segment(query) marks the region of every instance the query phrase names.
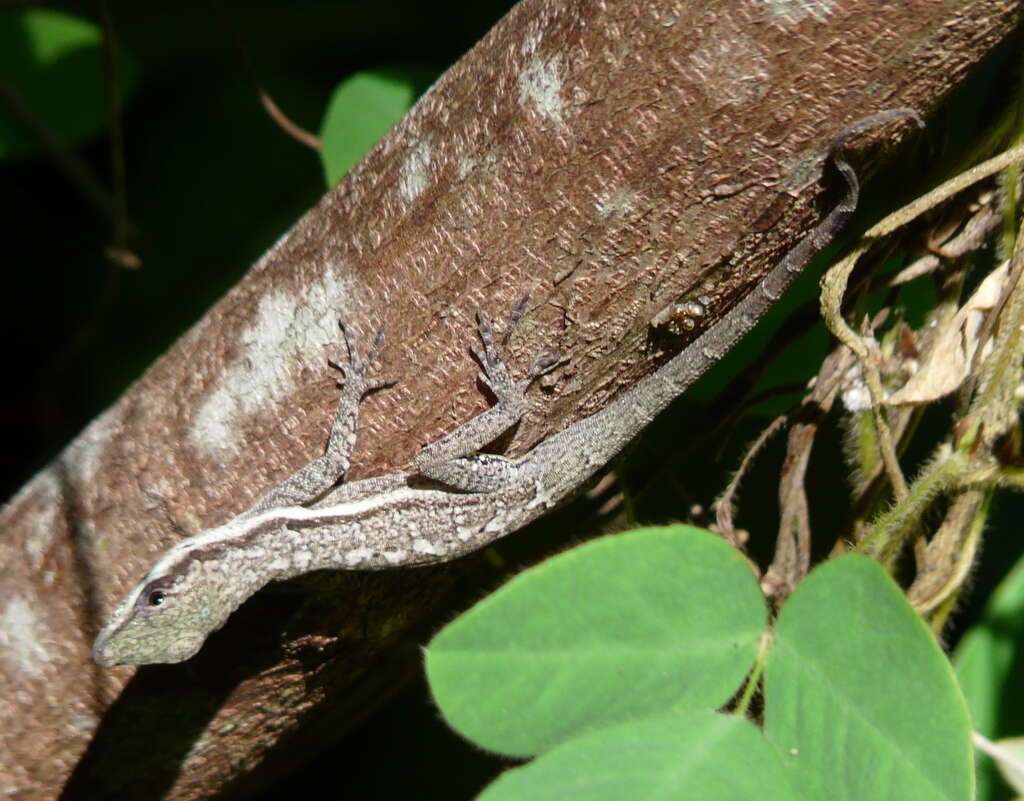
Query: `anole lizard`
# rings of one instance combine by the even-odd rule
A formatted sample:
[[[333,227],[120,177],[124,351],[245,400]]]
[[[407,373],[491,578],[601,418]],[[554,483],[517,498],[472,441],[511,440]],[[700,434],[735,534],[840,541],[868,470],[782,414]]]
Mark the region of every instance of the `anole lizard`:
[[[476,452],[514,424],[525,413],[527,386],[554,365],[552,357],[537,358],[524,379],[514,380],[501,357],[486,317],[477,315],[483,350],[476,353],[483,381],[494,394],[497,403],[417,454],[414,473],[397,473],[335,486],[348,468],[354,445],[359,404],[366,394],[391,382],[369,378],[366,371],[380,345],[380,335],[366,358],[359,357],[353,333],[342,324],[349,353],[348,365],[337,364],[345,379],[325,454],[264,495],[253,507],[227,523],[184,540],[171,547],[118,606],[94,643],[93,656],[98,665],[169,663],[189,659],[241,603],[267,583],[320,569],[376,570],[446,561],[473,552],[524,526],[563,500],[608,462],[656,416],[749,331],[809,261],[841,229],[856,207],[860,191],[856,175],[842,155],[842,147],[857,135],[881,123],[903,118],[924,124],[913,110],[895,109],[868,116],[841,132],[831,143],[828,154],[848,185],[842,200],[740,302],[649,377],[598,412],[545,439],[524,455],[514,459]]]

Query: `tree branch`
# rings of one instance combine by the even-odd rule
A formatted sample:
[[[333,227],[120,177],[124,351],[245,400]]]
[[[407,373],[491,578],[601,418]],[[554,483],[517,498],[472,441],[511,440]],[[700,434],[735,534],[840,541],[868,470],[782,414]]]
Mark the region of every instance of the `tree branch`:
[[[409,468],[415,451],[486,407],[468,351],[477,309],[502,320],[515,299],[529,292],[530,308],[512,340],[513,360],[524,367],[539,350],[555,348],[572,358],[532,399],[532,410],[508,446],[514,454],[608,402],[651,371],[662,354],[648,347],[649,322],[673,302],[707,295],[708,323],[721,316],[813,224],[822,158],[830,138],[859,116],[905,105],[925,113],[1020,21],[1021,0],[970,0],[961,4],[832,2],[755,5],[743,0],[721,0],[711,12],[703,2],[583,2],[524,0],[442,78],[399,125],[254,266],[243,280],[3,510],[0,549],[0,657],[8,685],[0,697],[0,787],[23,797],[193,799],[245,786],[302,751],[307,732],[342,732],[368,713],[407,668],[398,646],[432,623],[453,574],[474,564],[387,573],[315,575],[260,592],[190,662],[176,666],[100,671],[89,662],[90,640],[112,606],[172,542],[239,513],[265,490],[322,451],[337,391],[325,359],[339,350],[336,319],[340,316],[362,333],[387,332],[379,373],[402,381],[366,401],[352,478]]]

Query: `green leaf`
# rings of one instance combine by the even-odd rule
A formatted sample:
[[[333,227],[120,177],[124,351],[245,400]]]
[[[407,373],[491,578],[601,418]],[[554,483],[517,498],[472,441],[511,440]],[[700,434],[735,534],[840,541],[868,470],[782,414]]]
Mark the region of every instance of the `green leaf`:
[[[505,772],[479,797],[480,801],[562,801],[569,798],[590,801],[681,801],[688,798],[697,801],[793,801],[798,798],[791,788],[777,752],[751,723],[738,718],[700,710],[691,710],[624,723],[595,731],[564,743],[524,767]]]
[[[321,129],[321,157],[328,186],[332,186],[399,120],[403,117],[427,83],[428,76],[432,79],[437,73],[422,67],[369,69],[355,73],[337,86],[329,103]]]
[[[742,556],[712,533],[686,526],[673,526],[602,538],[558,556],[522,574],[445,628],[428,647],[426,667],[434,695],[449,724],[480,746],[513,755],[535,754],[578,734],[617,722],[674,709],[719,707],[733,695],[752,664],[767,615],[756,579]]]
[[[972,748],[967,710],[950,665],[931,634],[890,578],[871,560],[851,554],[828,562],[813,571],[797,588],[781,612],[765,670],[765,735],[777,746],[802,796],[808,799],[922,801],[969,801],[973,790]]]
[[[955,655],[956,671],[972,714],[975,728],[990,739],[1024,734],[1024,691],[1019,680],[1024,664],[1024,560],[1020,560],[993,595],[983,617],[962,638]],[[1012,797],[996,773],[995,765],[988,756],[978,755],[978,801]]]
[[[14,89],[29,114],[38,120],[57,141],[68,147],[86,142],[105,128],[108,110],[101,31],[97,25],[62,12],[43,8],[9,9],[0,14],[0,74]],[[0,158],[40,152],[39,141],[31,135],[23,122],[16,119],[6,110],[0,114]],[[122,98],[129,96],[138,82],[138,68],[134,60],[119,43],[118,56]]]

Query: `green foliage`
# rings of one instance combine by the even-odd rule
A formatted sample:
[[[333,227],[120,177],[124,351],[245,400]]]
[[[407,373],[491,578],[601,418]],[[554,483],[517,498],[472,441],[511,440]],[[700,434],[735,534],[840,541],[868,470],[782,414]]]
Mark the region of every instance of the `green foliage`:
[[[7,9],[0,16],[0,74],[17,93],[22,105],[64,146],[74,146],[89,140],[103,130],[106,124],[107,105],[101,31],[97,25],[60,11],[42,8]],[[8,113],[0,113],[0,157],[21,156],[39,153],[39,142],[29,135],[23,122],[18,122]],[[137,85],[139,71],[134,58],[122,47],[119,51],[119,66],[122,98],[129,96]]]
[[[524,573],[441,632],[427,651],[427,669],[432,688],[450,723],[463,734],[488,749],[512,755],[531,755],[592,729],[670,709],[717,708],[736,692],[754,657],[767,614],[755,579],[743,558],[723,541],[696,528],[677,527],[603,539],[569,552]]]
[[[956,671],[971,711],[975,730],[992,739],[1024,734],[1024,695],[1016,681],[1024,668],[1024,561],[1020,561],[994,594],[982,619],[964,635],[955,654]],[[988,756],[980,756],[978,767],[978,801],[992,801],[1010,798],[1009,790],[998,776],[994,763]]]
[[[437,71],[414,67],[363,70],[352,75],[337,86],[329,102],[321,128],[321,158],[328,186],[333,186],[408,110],[426,85],[437,76]]]
[[[591,798],[693,798],[708,801],[737,798],[838,799],[969,799],[973,783],[970,729],[966,707],[947,659],[891,579],[872,561],[854,554],[830,561],[812,572],[786,603],[771,633],[764,630],[764,607],[756,581],[741,557],[711,532],[676,525],[605,538],[556,557],[520,575],[441,632],[427,650],[427,672],[437,702],[450,725],[482,747],[516,755],[541,754],[534,762],[504,775],[485,792],[484,799]],[[755,682],[764,660],[764,734],[738,716],[715,712],[737,693],[745,673]],[[766,656],[756,650],[762,636],[770,637]]]
[[[613,725],[567,742],[524,767],[506,772],[480,796],[481,801],[585,799],[589,801],[651,801],[687,798],[712,799],[716,801],[791,801],[799,797],[794,793],[778,754],[752,724],[739,718],[702,710],[687,710]]]
[[[852,555],[827,562],[808,575],[785,605],[775,627],[772,649],[765,670],[765,734],[786,757],[786,764],[802,796],[810,798],[855,799],[970,799],[973,784],[970,726],[966,707],[949,663],[929,631],[897,587],[876,563],[864,557]]]

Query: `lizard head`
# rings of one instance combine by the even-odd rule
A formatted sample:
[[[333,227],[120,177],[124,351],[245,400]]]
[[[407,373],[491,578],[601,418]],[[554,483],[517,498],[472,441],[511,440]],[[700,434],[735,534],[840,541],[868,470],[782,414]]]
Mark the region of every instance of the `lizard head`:
[[[103,667],[125,664],[133,665],[180,662],[191,657],[199,650],[209,633],[222,626],[233,608],[227,610],[206,565],[201,559],[193,559],[193,549],[187,540],[168,551],[115,609],[106,625],[96,638],[92,651],[94,662]]]

